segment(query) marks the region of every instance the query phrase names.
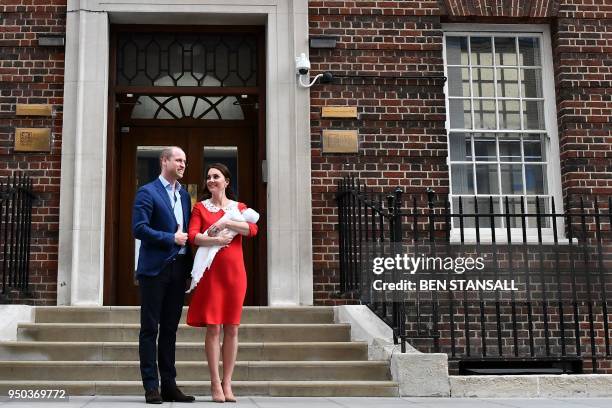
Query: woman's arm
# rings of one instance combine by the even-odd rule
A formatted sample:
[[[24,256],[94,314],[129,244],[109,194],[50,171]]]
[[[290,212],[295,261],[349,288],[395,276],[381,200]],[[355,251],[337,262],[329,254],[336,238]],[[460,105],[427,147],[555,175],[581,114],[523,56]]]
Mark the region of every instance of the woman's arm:
[[[237,221],[226,219],[229,218],[224,216],[214,224],[211,227],[214,232],[222,230],[226,228],[231,230],[241,235],[249,237],[256,235],[257,231],[257,225],[244,221]],[[242,203],[238,203],[238,208],[241,213],[247,209],[246,205]]]
[[[230,229],[244,236],[248,236],[250,232],[249,224],[245,221],[239,222],[241,221],[235,221],[229,220],[225,222],[225,227]]]
[[[223,234],[219,234],[218,236],[212,237],[206,236],[202,233],[197,233],[194,237],[193,241],[196,246],[222,246],[226,245]]]
[[[241,231],[241,234],[247,237],[253,237],[257,235],[258,230],[257,223],[247,222],[242,223],[247,226],[243,234]],[[239,203],[238,207],[240,212],[243,213],[249,208],[243,203]],[[256,217],[259,218],[259,216]]]
[[[196,204],[192,211],[188,232],[188,240],[190,244],[197,246],[222,246],[226,245],[227,237],[220,234],[214,237],[205,236],[201,231],[204,224],[204,218],[200,208],[201,205]]]

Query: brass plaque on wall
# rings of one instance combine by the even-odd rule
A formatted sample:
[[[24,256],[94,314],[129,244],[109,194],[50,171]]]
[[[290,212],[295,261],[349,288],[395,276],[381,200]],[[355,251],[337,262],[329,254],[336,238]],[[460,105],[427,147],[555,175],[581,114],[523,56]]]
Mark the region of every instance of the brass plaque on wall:
[[[323,130],[322,137],[323,141],[322,146],[322,153],[358,153],[358,130]]]
[[[323,106],[322,109],[322,118],[357,118],[357,106]]]
[[[52,105],[48,104],[17,104],[16,109],[16,116],[52,116]]]
[[[51,149],[51,132],[49,128],[17,128],[15,135],[15,145],[14,147],[15,151],[24,152],[49,152]]]

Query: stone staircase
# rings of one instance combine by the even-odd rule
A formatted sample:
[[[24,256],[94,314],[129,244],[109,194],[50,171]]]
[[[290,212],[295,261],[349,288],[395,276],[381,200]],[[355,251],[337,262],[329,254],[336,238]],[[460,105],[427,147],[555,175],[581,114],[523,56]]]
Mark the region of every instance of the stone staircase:
[[[334,324],[332,307],[245,307],[239,337],[238,359],[233,378],[234,389],[237,395],[300,396],[398,396],[398,383],[391,381],[389,361],[368,361],[368,347],[366,342],[351,342],[349,324]],[[6,395],[9,389],[63,389],[70,395],[141,395],[143,391],[140,376],[138,356],[139,307],[36,307],[34,323],[26,323],[18,325],[17,342],[0,342],[0,395]],[[184,325],[185,309],[177,337],[177,382],[184,391],[196,395],[210,394],[209,376],[203,348],[204,329]]]

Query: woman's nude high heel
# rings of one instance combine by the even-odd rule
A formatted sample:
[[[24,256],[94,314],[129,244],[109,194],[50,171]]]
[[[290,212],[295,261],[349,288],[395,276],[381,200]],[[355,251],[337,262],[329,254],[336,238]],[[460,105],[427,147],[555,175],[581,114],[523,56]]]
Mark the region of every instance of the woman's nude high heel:
[[[224,396],[225,398],[225,402],[236,402],[236,399],[233,393],[229,396],[225,394],[225,390],[223,390]],[[223,389],[223,381],[221,381],[221,385]]]
[[[215,382],[211,381],[211,392],[212,400],[217,403],[223,403],[226,401],[222,387],[222,382]],[[218,389],[221,388],[220,390]]]

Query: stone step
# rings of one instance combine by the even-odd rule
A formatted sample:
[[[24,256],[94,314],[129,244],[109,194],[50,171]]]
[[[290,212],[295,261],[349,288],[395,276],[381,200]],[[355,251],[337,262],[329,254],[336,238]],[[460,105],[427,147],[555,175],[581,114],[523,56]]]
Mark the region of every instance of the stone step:
[[[350,342],[350,324],[334,324],[334,309],[330,307],[245,307],[239,334],[239,352],[234,374],[234,389],[237,395],[298,396],[345,396],[349,397],[372,396],[399,396],[398,384],[390,380],[389,361],[368,361],[368,347],[366,342]],[[18,324],[17,341],[0,343],[0,395],[5,395],[9,389],[65,389],[68,395],[143,395],[140,377],[138,347],[140,307],[113,307],[35,307],[35,323]],[[201,396],[210,394],[208,367],[204,357],[203,342],[206,329],[189,327],[183,323],[179,326],[176,355],[179,386],[187,393]],[[187,311],[185,307],[181,322],[184,322]]]
[[[293,397],[399,397],[398,383],[391,381],[232,381],[233,389],[239,400],[241,396],[254,396],[259,395]],[[0,381],[0,395],[7,395],[8,390],[49,389],[55,389],[65,390],[67,396],[86,395],[143,395],[142,383],[138,381]],[[185,393],[198,396],[205,396],[197,400],[204,401],[210,401],[210,381],[180,381],[176,383]]]
[[[323,361],[315,362],[293,361],[238,361],[235,367],[233,378],[238,381],[370,381],[389,379],[389,363],[385,361]],[[17,378],[21,380],[64,381],[138,381],[140,377],[139,361],[10,361],[6,362],[2,361],[0,365],[0,381],[8,381]],[[187,381],[204,381],[210,379],[207,362],[202,361],[176,363],[178,380]]]
[[[17,340],[35,341],[88,342],[95,341],[99,342],[136,341],[139,337],[139,324],[69,323],[23,323],[18,325]],[[350,324],[242,324],[239,330],[239,340],[245,342],[306,342],[310,341],[343,342],[350,341]],[[177,342],[203,342],[205,329],[179,325],[177,336]]]
[[[126,342],[53,342],[31,341],[19,341],[17,342],[0,342],[0,360],[7,361],[57,361],[66,360],[69,355],[71,360],[86,361],[139,361],[138,341]],[[258,360],[281,361],[289,360],[300,361],[355,361],[368,359],[368,347],[367,342],[257,342],[251,343],[239,342],[238,360],[254,361]],[[185,343],[176,343],[176,361],[197,361],[203,357],[203,342]]]
[[[35,322],[40,323],[129,323],[136,324],[140,322],[140,307],[136,306],[77,307],[73,306],[64,306],[52,307],[35,307]],[[312,324],[319,323],[334,323],[333,307],[308,306],[302,307],[266,307],[244,306],[242,316],[242,324],[267,324],[308,323]],[[188,308],[184,306],[181,318],[181,323],[185,323]]]

